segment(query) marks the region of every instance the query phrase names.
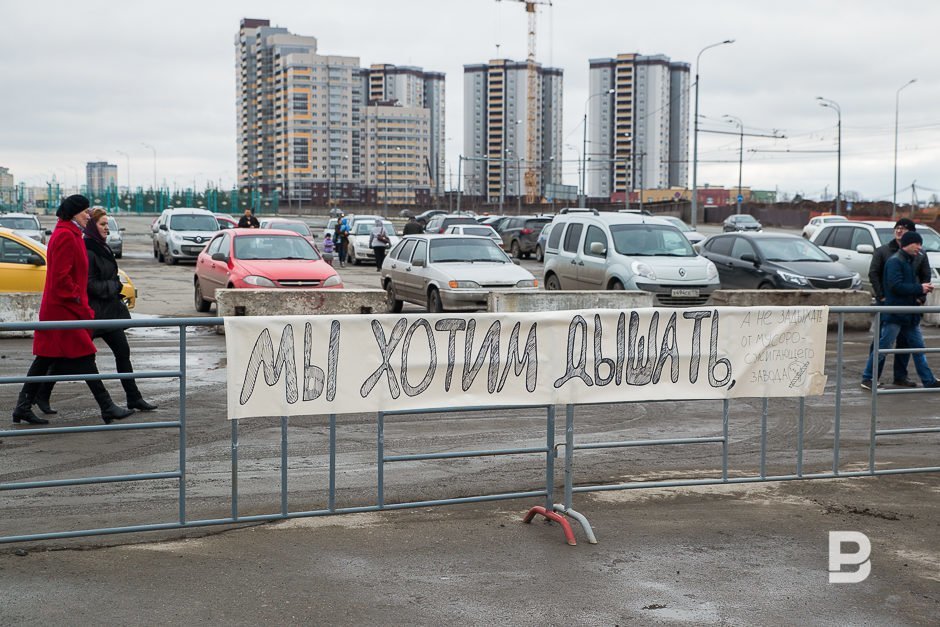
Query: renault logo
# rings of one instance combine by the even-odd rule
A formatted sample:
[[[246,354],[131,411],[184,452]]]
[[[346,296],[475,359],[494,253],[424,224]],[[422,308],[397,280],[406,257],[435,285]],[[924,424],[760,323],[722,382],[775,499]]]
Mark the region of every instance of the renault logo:
[[[680,268],[678,271],[680,277],[684,277],[686,275],[686,271],[684,268]]]
[[[834,280],[836,277],[833,275],[829,275],[828,274],[827,279],[832,280]]]

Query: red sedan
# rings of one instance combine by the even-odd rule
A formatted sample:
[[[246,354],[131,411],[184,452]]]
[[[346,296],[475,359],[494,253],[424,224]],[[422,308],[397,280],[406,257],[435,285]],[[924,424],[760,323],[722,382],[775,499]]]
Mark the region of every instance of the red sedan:
[[[194,276],[194,304],[197,311],[206,313],[216,298],[216,290],[227,288],[343,288],[342,280],[333,268],[324,261],[308,240],[296,233],[270,229],[232,229],[219,232],[198,256]]]

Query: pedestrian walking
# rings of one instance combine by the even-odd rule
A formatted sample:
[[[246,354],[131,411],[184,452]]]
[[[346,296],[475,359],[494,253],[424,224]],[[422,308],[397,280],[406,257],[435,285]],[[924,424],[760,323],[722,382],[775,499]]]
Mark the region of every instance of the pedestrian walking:
[[[334,247],[332,236],[330,233],[326,233],[324,238],[323,247],[323,259],[331,266],[333,265]]]
[[[374,253],[376,264],[376,270],[380,272],[384,261],[387,249],[390,245],[390,238],[385,228],[381,219],[376,219],[370,236],[369,245],[372,249]]]
[[[81,195],[72,195],[63,200],[57,211],[58,221],[47,248],[46,278],[39,313],[39,321],[93,320],[94,313],[89,305],[87,292],[88,274],[88,258],[82,240],[82,230],[91,218],[88,199]],[[35,330],[33,345],[34,360],[27,373],[29,377],[50,375],[77,374],[98,374],[95,358],[96,349],[90,332],[86,329]],[[48,420],[40,418],[33,413],[32,408],[41,384],[29,380],[20,391],[12,416],[14,423],[48,424]],[[101,417],[106,424],[126,417],[135,411],[116,406],[100,380],[85,381],[101,409]]]
[[[121,296],[122,285],[118,273],[117,262],[107,242],[109,232],[108,215],[105,209],[96,206],[91,213],[91,218],[84,229],[84,241],[88,262],[88,276],[87,287],[88,301],[96,320],[109,319],[130,319],[130,314]],[[102,338],[114,354],[118,373],[133,373],[130,357],[130,349],[124,328],[96,329],[92,336]],[[144,400],[134,379],[121,379],[126,396],[128,408],[144,411],[153,411],[158,407]],[[58,413],[50,406],[50,398],[55,382],[49,382],[42,385],[35,401],[42,412],[48,414]]]
[[[246,208],[238,223],[238,228],[260,228],[260,224],[257,218],[253,214],[250,208]]]
[[[404,226],[402,231],[404,235],[419,234],[424,233],[424,228],[417,220],[414,216],[409,216],[408,222]]]
[[[905,232],[916,232],[916,225],[910,218],[900,218],[894,226],[894,238],[886,244],[879,247],[874,251],[870,265],[868,276],[874,293],[876,305],[883,306],[885,302],[884,285],[884,269],[888,259],[900,250],[900,241]],[[893,367],[893,385],[905,387],[917,387],[916,383],[908,377],[908,367],[910,360],[910,354],[894,354]],[[915,259],[913,264],[920,283],[929,283],[931,279],[931,269],[926,254],[921,253]],[[899,349],[906,349],[905,336],[899,334],[896,346]],[[871,379],[871,371],[863,374],[863,379]],[[925,296],[918,299],[922,305],[927,300]]]
[[[334,229],[334,244],[341,268],[345,266],[348,248],[348,241],[350,226],[347,218],[341,215]]]
[[[920,282],[914,266],[916,260],[922,249],[922,237],[918,233],[911,231],[903,234],[899,243],[900,248],[885,264],[883,288],[885,306],[911,307],[918,305],[921,299],[933,290],[933,285],[928,282]],[[879,345],[880,349],[889,349],[896,344],[899,337],[903,337],[904,344],[910,348],[925,348],[920,326],[920,313],[887,313],[882,315],[882,321]],[[939,388],[940,384],[932,373],[924,353],[913,353],[913,361],[917,372],[925,388]],[[863,375],[861,386],[870,390],[872,385],[873,359],[874,351],[869,356]],[[879,378],[883,368],[885,356],[879,354],[878,371]]]

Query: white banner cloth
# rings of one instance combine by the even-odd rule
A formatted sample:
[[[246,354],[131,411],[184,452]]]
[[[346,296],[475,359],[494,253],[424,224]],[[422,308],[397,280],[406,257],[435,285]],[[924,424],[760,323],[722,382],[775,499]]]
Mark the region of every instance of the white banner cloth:
[[[826,379],[824,373],[828,312],[826,307],[719,308],[594,310],[514,314],[505,313],[250,317],[226,317],[228,418],[389,411],[429,408],[504,406],[756,397],[793,397],[822,394]]]

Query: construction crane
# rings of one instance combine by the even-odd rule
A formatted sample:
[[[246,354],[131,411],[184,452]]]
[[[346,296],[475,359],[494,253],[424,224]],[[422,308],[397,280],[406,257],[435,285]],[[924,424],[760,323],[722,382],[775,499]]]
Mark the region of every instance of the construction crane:
[[[543,5],[552,6],[552,0],[506,0],[524,3],[528,18],[527,49],[527,92],[526,115],[526,161],[524,179],[525,183],[526,203],[533,203],[539,198],[538,179],[536,168],[539,162],[538,137],[538,75],[536,65],[536,32],[537,20],[536,5]]]

